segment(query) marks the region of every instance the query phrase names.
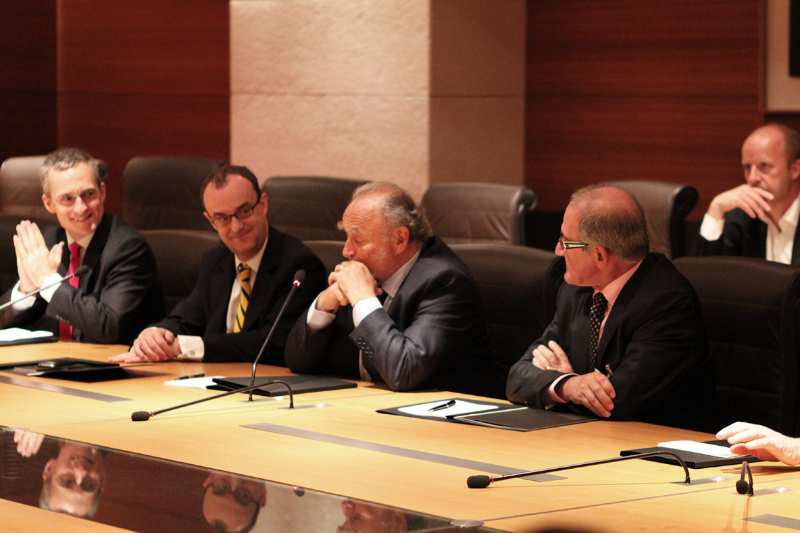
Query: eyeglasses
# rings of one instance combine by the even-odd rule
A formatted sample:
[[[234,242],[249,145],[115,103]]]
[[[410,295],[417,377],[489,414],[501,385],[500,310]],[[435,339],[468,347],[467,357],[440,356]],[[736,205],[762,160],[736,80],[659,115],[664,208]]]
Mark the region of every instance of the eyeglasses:
[[[226,480],[216,479],[211,484],[211,489],[214,495],[219,496],[223,496],[227,494],[232,494],[236,502],[243,507],[247,507],[256,503],[257,505],[256,498],[251,491],[246,488],[239,487],[235,490],[232,490],[230,485]]]
[[[84,204],[88,204],[99,198],[99,190],[95,188],[92,188],[82,191],[79,196]],[[72,207],[76,201],[77,197],[71,194],[66,194],[55,199],[59,205],[66,207]]]
[[[558,241],[561,247],[564,251],[571,249],[575,249],[588,247],[593,245],[587,243],[575,241],[566,241],[562,233]]]
[[[240,222],[252,216],[255,208],[260,202],[260,198],[252,205],[245,205],[241,207],[232,215],[218,215],[211,219],[212,225],[216,228],[223,228],[230,225],[234,216]]]

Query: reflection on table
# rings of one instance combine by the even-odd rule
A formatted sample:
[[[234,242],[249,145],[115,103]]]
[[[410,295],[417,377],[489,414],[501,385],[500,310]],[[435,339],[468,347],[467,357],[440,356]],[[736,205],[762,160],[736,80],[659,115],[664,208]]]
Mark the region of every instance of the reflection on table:
[[[236,532],[277,530],[300,533],[322,531],[355,533],[420,531],[447,526],[447,520],[398,509],[216,470],[211,470],[51,437],[27,431],[1,428],[3,453],[0,459],[0,496],[5,499],[140,532],[195,531]]]

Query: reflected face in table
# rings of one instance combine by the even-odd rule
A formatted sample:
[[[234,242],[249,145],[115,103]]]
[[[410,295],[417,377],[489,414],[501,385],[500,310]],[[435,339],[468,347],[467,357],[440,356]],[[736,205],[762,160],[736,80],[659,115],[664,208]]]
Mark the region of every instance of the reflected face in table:
[[[408,527],[405,515],[402,511],[368,503],[347,500],[342,502],[342,508],[345,518],[344,524],[337,529],[337,533],[398,533],[407,531]]]
[[[220,526],[222,530],[231,532],[246,531],[255,523],[260,509],[266,506],[267,498],[267,492],[265,483],[237,476],[213,471],[203,483],[204,491],[202,505],[202,512],[207,523],[212,526]]]
[[[40,505],[51,510],[82,517],[92,517],[97,508],[105,477],[104,458],[96,447],[81,444],[66,442],[60,449],[57,457],[48,461],[42,473],[44,484]]]

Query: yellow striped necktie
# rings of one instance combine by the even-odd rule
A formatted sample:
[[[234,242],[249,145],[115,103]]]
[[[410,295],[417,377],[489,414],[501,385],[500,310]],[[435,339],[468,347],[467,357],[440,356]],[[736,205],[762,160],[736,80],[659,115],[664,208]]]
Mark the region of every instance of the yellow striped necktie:
[[[241,284],[241,290],[240,301],[234,326],[233,331],[235,333],[241,332],[243,326],[251,292],[250,278],[251,274],[251,268],[246,264],[242,263],[237,268]]]

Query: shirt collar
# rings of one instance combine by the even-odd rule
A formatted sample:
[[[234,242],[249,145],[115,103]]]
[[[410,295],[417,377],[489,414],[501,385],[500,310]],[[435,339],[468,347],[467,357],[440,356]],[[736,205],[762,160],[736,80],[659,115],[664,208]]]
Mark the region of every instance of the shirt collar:
[[[253,273],[257,272],[260,266],[265,250],[268,240],[268,236],[258,253],[253,257],[247,261],[243,261],[235,256],[237,268],[239,264],[244,263],[248,265]]]
[[[796,228],[798,223],[798,215],[800,215],[800,196],[799,194],[778,222],[780,231],[786,231],[791,228]]]
[[[384,292],[393,298],[419,257],[421,250],[421,246],[420,248],[413,257],[392,274],[381,286]]]
[[[602,293],[608,302],[607,310],[610,310],[623,288],[640,266],[643,260],[642,259],[626,272],[604,287],[602,291],[595,291],[595,293],[600,292]]]

